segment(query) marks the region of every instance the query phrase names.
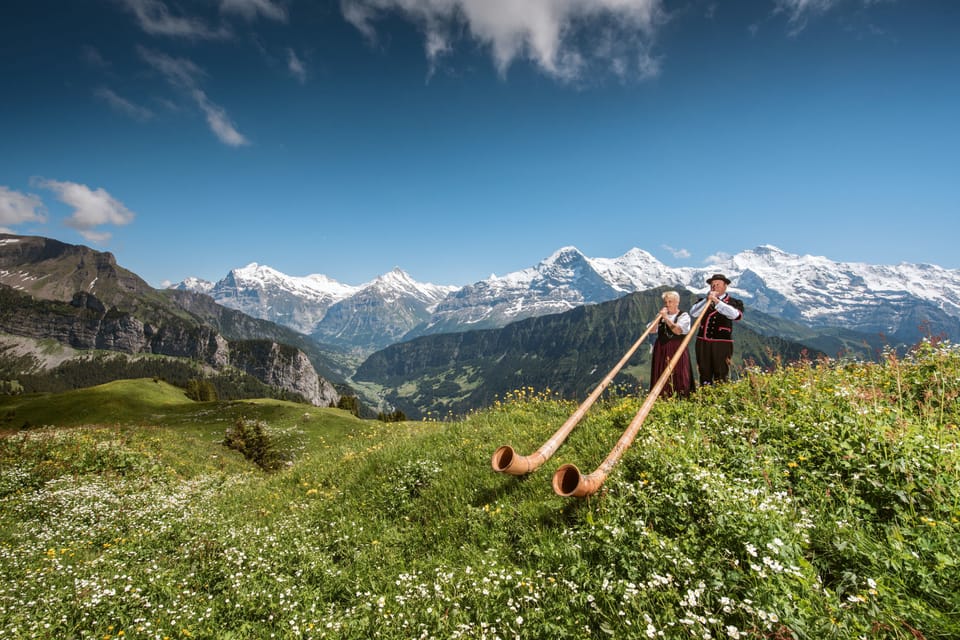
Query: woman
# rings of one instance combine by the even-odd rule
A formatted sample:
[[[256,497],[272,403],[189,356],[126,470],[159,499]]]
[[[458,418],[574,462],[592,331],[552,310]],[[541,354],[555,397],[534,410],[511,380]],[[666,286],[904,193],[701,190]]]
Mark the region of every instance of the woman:
[[[655,320],[658,324],[656,341],[654,345],[651,366],[651,388],[667,368],[668,364],[679,348],[684,336],[689,332],[691,324],[690,314],[679,310],[680,295],[674,291],[667,291],[662,294],[664,306]],[[694,387],[692,367],[688,352],[684,350],[671,375],[663,387],[660,396],[669,397],[676,393],[682,397],[688,396]]]

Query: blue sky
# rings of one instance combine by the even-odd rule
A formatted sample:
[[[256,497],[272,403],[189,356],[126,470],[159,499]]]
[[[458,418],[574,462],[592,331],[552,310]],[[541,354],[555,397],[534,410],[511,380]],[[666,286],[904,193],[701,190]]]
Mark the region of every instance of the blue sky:
[[[590,257],[616,257],[637,246],[671,266],[700,266],[719,256],[770,243],[790,252],[881,264],[923,262],[959,269],[960,151],[960,3],[950,0],[755,0],[726,2],[637,0],[9,0],[0,7],[0,230],[44,236],[108,251],[156,287],[191,275],[217,281],[232,268],[258,261],[292,275],[320,273],[356,286],[399,265],[418,281],[460,285],[531,266],[561,247],[573,244]]]

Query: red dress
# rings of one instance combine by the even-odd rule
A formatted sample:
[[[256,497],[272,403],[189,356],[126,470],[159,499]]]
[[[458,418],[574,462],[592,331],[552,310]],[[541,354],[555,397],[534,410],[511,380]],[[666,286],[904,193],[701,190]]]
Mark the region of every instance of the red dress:
[[[684,334],[675,334],[667,327],[665,322],[661,322],[658,327],[657,338],[653,349],[650,384],[651,388],[655,385],[660,376],[667,368],[669,362],[679,348],[685,336]],[[664,385],[660,395],[664,397],[670,397],[675,393],[683,397],[688,396],[694,388],[694,380],[691,362],[688,351],[684,350],[671,375]],[[678,318],[686,312],[680,311],[676,317]]]

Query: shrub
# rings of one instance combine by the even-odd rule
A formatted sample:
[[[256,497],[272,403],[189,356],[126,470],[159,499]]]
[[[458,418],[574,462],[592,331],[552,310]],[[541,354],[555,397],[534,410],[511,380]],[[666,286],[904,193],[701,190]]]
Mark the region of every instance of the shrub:
[[[224,445],[240,452],[248,459],[267,471],[275,470],[283,464],[285,458],[278,450],[270,435],[268,426],[262,420],[249,420],[240,416],[234,424],[226,429]]]

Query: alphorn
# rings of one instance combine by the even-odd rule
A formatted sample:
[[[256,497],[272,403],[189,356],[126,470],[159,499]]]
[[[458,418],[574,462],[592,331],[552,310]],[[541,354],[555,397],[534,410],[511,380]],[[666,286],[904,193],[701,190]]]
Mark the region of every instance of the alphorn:
[[[518,455],[512,447],[508,445],[501,446],[493,454],[491,463],[494,470],[512,475],[524,475],[534,471],[551,457],[601,394],[612,381],[617,374],[643,342],[657,324],[659,319],[654,319],[639,338],[616,365],[578,408],[548,440],[532,454],[525,456]]]
[[[686,349],[691,338],[695,333],[703,317],[708,315],[705,307],[689,330],[680,346],[669,362],[667,367],[658,379],[639,410],[607,457],[595,471],[588,475],[583,475],[574,464],[565,464],[558,468],[553,477],[552,483],[555,493],[561,496],[586,497],[594,494],[604,482],[612,469],[632,442],[656,400]]]

